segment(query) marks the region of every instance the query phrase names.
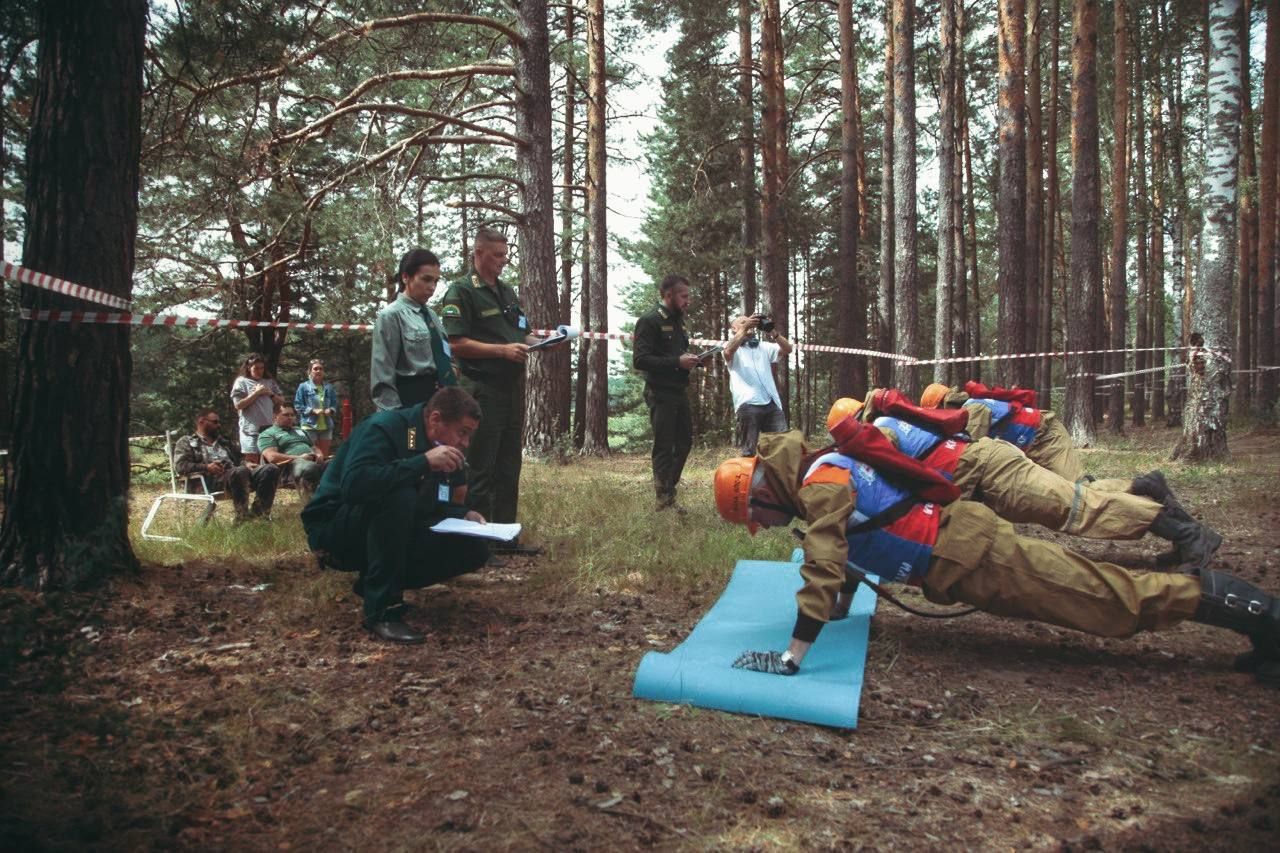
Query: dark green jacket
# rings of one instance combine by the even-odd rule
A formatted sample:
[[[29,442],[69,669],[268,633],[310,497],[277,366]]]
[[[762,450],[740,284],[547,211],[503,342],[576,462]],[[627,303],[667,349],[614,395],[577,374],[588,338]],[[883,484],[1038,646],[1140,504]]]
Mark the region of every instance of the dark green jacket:
[[[530,332],[529,324],[514,289],[499,280],[495,287],[486,285],[474,273],[452,282],[441,303],[440,316],[448,337],[465,337],[479,342],[492,344],[523,343]],[[524,373],[525,365],[500,358],[467,359],[458,357],[456,361],[462,374],[472,380],[504,383],[518,379]]]
[[[378,412],[360,423],[331,460],[311,500],[301,514],[303,523],[314,548],[315,532],[335,516],[344,505],[373,505],[406,484],[414,484],[421,496],[418,508],[419,517],[425,516],[433,522],[447,517],[464,517],[467,508],[453,499],[458,487],[466,484],[465,469],[448,474],[430,471],[425,454],[433,446],[426,434],[423,415],[424,403],[409,408]],[[440,500],[440,483],[449,484],[450,500]]]
[[[690,371],[679,367],[679,357],[688,350],[689,340],[682,324],[682,317],[675,314],[663,304],[659,304],[638,318],[634,331],[633,365],[635,369],[644,373],[647,385],[654,390],[682,391],[687,388]]]

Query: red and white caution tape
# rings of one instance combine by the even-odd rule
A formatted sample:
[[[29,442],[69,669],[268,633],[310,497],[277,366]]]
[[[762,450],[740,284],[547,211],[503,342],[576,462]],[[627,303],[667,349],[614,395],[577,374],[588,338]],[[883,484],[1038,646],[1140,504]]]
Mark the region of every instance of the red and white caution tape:
[[[22,309],[21,314],[22,319],[54,322],[68,322],[125,325],[198,328],[202,327],[219,328],[283,328],[325,331],[372,331],[373,324],[258,321],[216,318],[200,318],[187,316],[122,313]]]
[[[3,277],[39,288],[127,311],[130,307],[130,302],[125,299],[16,265],[4,261],[3,266]]]

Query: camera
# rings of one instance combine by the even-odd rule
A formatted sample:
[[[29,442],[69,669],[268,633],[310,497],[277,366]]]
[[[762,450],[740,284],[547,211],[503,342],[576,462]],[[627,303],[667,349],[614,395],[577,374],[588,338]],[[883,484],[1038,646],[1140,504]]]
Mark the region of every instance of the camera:
[[[764,313],[757,313],[752,315],[753,319],[758,320],[758,327],[762,332],[769,333],[774,331],[775,324],[772,318],[768,315]]]

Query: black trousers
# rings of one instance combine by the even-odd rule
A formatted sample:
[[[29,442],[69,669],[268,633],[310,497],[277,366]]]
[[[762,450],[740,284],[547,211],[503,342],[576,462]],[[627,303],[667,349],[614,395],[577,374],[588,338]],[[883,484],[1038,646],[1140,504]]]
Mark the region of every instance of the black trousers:
[[[692,445],[692,426],[691,409],[686,391],[682,389],[661,389],[646,387],[645,400],[649,410],[654,439],[652,457],[655,491],[660,505],[669,505],[675,502],[676,488]]]
[[[401,401],[401,408],[407,408],[417,404],[427,402],[439,388],[438,377],[437,373],[433,371],[428,373],[415,376],[397,376],[395,380],[396,389]]]
[[[330,564],[341,570],[358,572],[362,580],[366,622],[383,621],[387,608],[401,603],[404,590],[421,588],[476,570],[488,560],[489,549],[485,539],[433,533],[429,528],[440,517],[430,517],[419,509],[432,506],[432,502],[420,497],[415,485],[403,485],[375,503],[342,506],[331,520],[318,526],[311,542],[314,548],[327,552]]]

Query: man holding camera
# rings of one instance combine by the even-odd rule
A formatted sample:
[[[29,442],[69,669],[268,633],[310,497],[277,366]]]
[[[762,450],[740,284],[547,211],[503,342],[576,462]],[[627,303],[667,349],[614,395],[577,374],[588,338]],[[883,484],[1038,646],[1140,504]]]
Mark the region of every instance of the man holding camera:
[[[743,456],[754,456],[760,432],[782,432],[787,430],[787,419],[782,407],[771,366],[783,358],[783,364],[794,348],[791,342],[776,331],[772,319],[761,313],[748,316],[738,316],[731,324],[732,336],[722,353],[730,374],[730,387],[736,414],[736,438]]]

